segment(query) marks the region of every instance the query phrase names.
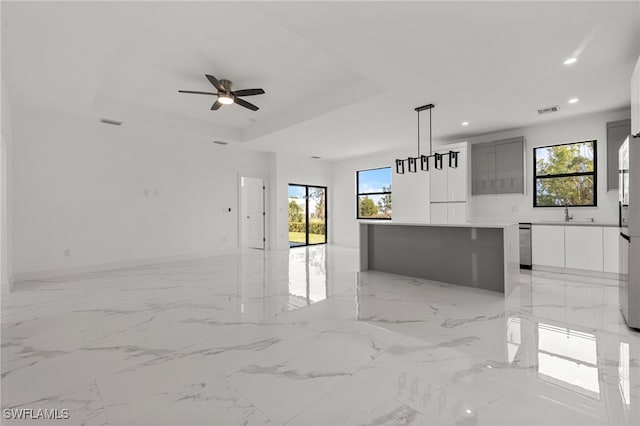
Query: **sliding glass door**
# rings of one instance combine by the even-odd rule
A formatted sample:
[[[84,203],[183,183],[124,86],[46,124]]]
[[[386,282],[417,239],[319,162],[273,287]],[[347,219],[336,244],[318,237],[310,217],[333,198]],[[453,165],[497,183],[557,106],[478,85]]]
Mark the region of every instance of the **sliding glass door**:
[[[307,200],[308,202],[308,234],[307,244],[321,244],[326,243],[326,187],[321,187],[307,186],[308,194]]]
[[[295,184],[289,184],[288,197],[289,195],[289,212],[288,216],[289,226],[289,243],[290,247],[320,244],[326,243],[327,228],[326,211],[327,187]]]

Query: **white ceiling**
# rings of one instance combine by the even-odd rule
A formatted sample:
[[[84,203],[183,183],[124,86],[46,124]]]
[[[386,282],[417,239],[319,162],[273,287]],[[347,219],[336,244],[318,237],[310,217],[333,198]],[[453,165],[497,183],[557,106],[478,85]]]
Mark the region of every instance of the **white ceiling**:
[[[35,108],[58,110],[175,128],[216,139],[245,144],[253,149],[319,156],[332,160],[399,147],[414,147],[416,139],[416,106],[434,102],[433,127],[435,141],[447,141],[599,111],[629,107],[629,77],[640,52],[640,2],[272,2],[2,2],[2,77],[14,104]],[[246,99],[261,107],[256,113],[233,104],[215,112],[209,110],[215,97],[179,94],[178,89],[212,91],[204,73],[233,80],[235,89],[261,87],[268,93]],[[559,104],[560,113],[538,117],[537,108]],[[575,55],[580,59],[571,67],[562,64],[565,58]],[[571,97],[581,98],[578,104],[566,104]]]

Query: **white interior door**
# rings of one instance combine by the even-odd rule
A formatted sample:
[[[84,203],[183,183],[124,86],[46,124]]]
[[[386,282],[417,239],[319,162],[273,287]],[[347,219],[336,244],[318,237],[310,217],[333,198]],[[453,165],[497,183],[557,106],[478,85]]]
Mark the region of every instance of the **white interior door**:
[[[241,218],[241,243],[242,247],[258,248],[264,249],[265,245],[264,226],[265,219],[264,202],[264,183],[262,179],[257,178],[241,177],[241,206],[240,210]]]

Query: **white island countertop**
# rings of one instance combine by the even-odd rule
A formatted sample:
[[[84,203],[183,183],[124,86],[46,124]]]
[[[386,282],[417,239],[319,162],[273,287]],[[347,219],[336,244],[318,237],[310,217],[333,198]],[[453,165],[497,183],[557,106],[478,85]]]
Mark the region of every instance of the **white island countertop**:
[[[489,223],[477,222],[455,223],[431,223],[409,222],[400,222],[389,220],[358,220],[358,224],[375,225],[391,225],[414,226],[441,227],[485,228],[498,229],[503,229],[512,226],[519,225],[516,223]]]

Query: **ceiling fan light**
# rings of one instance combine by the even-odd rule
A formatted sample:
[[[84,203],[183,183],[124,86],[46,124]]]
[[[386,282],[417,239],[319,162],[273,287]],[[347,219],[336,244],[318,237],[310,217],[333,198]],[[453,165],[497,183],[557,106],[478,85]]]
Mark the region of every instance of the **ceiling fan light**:
[[[234,100],[232,96],[228,94],[222,94],[218,95],[218,102],[222,103],[220,104],[228,105],[234,103]]]

